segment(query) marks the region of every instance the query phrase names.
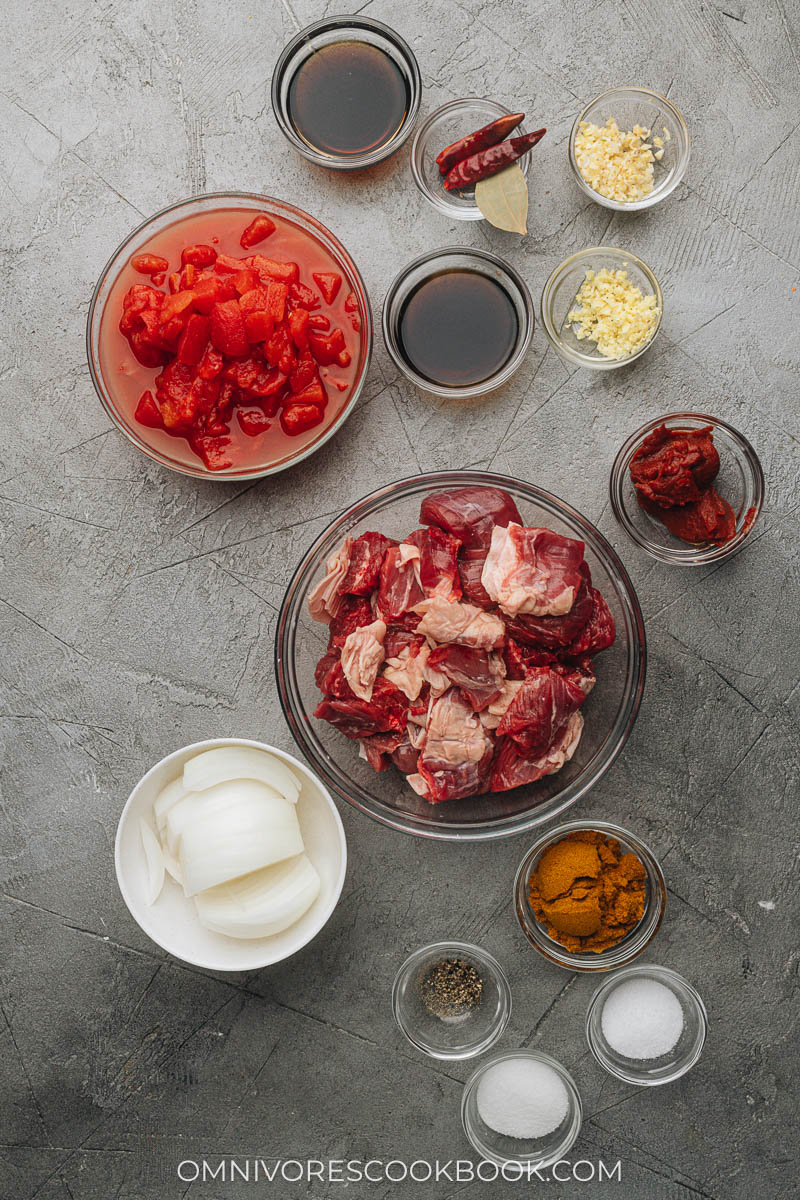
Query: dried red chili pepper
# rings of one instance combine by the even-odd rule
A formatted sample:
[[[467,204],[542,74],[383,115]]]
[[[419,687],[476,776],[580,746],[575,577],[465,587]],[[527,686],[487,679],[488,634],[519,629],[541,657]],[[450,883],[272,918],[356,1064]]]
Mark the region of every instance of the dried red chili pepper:
[[[449,145],[437,156],[436,161],[442,176],[446,176],[457,163],[508,138],[509,134],[524,120],[524,113],[512,113],[501,117],[472,133],[461,138]]]
[[[547,129],[542,129],[502,142],[461,161],[449,172],[444,181],[445,190],[459,190],[494,175],[521,157],[540,141]]]

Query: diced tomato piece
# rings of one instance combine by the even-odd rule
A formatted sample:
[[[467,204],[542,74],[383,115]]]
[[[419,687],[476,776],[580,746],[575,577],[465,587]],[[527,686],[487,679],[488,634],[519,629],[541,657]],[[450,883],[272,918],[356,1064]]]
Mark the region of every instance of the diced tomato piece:
[[[168,284],[170,294],[174,294],[181,289],[181,277],[179,272],[174,272],[169,275]]]
[[[265,311],[268,299],[268,287],[259,284],[240,296],[239,301],[240,306],[243,312]]]
[[[236,300],[228,300],[214,305],[210,318],[211,322],[210,329],[211,340],[215,347],[224,354],[234,356],[245,354],[249,347],[243,316]]]
[[[328,317],[323,314],[312,313],[309,317],[309,329],[324,332],[330,330],[330,321]]]
[[[143,330],[135,330],[127,335],[131,349],[138,362],[147,367],[156,367],[164,365],[170,358],[169,352],[151,343]]]
[[[297,263],[293,262],[284,263],[265,258],[261,254],[256,254],[247,259],[242,261],[243,265],[255,268],[262,282],[273,280],[288,283],[295,283],[299,278],[299,268]]]
[[[166,272],[159,272],[151,277],[152,282],[155,287],[160,287],[164,284],[166,276]]]
[[[209,330],[209,318],[193,312],[189,317],[178,342],[177,357],[179,361],[186,364],[195,365],[199,364],[203,356],[207,346]]]
[[[203,353],[197,365],[197,373],[200,378],[207,379],[215,378],[222,371],[224,363],[222,355],[212,345],[207,344]]]
[[[174,351],[178,341],[183,331],[185,322],[189,313],[185,313],[181,316],[175,317],[163,324],[159,325],[159,331],[160,341],[169,349]]]
[[[243,248],[248,249],[258,244],[276,231],[276,225],[270,218],[263,214],[258,214],[242,233],[240,240],[240,244]]]
[[[256,377],[249,386],[251,393],[260,398],[274,395],[285,386],[287,377],[276,368],[265,368],[259,371]]]
[[[256,436],[270,428],[272,422],[261,409],[237,409],[236,415],[239,424],[244,433],[250,436]]]
[[[199,405],[199,396],[192,394],[193,372],[191,367],[172,360],[155,379],[157,398],[165,427],[169,430],[184,430],[192,427]]]
[[[351,354],[346,350],[342,350],[337,357],[337,362],[340,367],[345,368],[351,363]]]
[[[203,461],[209,470],[221,470],[233,466],[232,461],[227,457],[226,449],[230,444],[230,438],[222,436],[212,436],[193,434],[188,439],[190,445],[193,450]]]
[[[294,368],[296,356],[286,323],[282,323],[275,328],[273,333],[263,346],[266,359],[271,366],[277,366],[287,376]]]
[[[137,405],[134,416],[136,421],[148,427],[164,429],[164,423],[160,412],[151,391],[147,389],[141,396]]]
[[[355,332],[360,332],[361,327],[361,323],[359,318],[355,315],[351,315],[350,320],[351,326]]]
[[[313,272],[312,276],[320,290],[326,303],[331,304],[340,290],[342,282],[342,277],[338,273],[320,272]]]
[[[318,376],[318,368],[316,362],[310,352],[306,350],[300,354],[297,364],[291,374],[289,382],[292,392],[299,393]]]
[[[248,269],[237,273],[233,278],[233,282],[236,292],[240,296],[255,288],[259,282],[259,278],[257,272],[251,269]]]
[[[194,292],[187,290],[181,290],[174,294],[165,297],[161,309],[161,319],[162,323],[166,324],[174,318],[182,314],[193,305],[195,299]]]
[[[284,432],[289,436],[296,436],[319,424],[324,418],[324,410],[316,404],[299,404],[293,403],[282,411],[280,421]]]
[[[342,330],[335,327],[327,336],[313,333],[309,334],[309,345],[312,353],[320,365],[331,365],[337,362],[340,354],[346,349]]]
[[[226,367],[224,372],[225,378],[231,380],[240,388],[249,389],[257,378],[261,367],[259,361],[252,357],[247,357],[235,361]]]
[[[284,283],[276,282],[270,282],[267,287],[267,302],[264,307],[267,312],[272,316],[276,324],[280,322],[284,319],[288,288]]]
[[[227,414],[233,405],[237,397],[237,390],[234,384],[228,380],[223,380],[220,387],[220,392],[217,401],[217,408],[220,413]]]
[[[197,280],[198,274],[197,269],[192,263],[188,263],[182,268],[181,275],[181,283],[183,288],[187,289],[191,289]]]
[[[134,270],[139,273],[150,276],[168,271],[169,265],[168,260],[160,256],[148,253],[143,253],[134,256],[131,260],[131,265]]]
[[[183,248],[181,255],[181,261],[182,265],[191,264],[195,267],[200,268],[213,266],[217,257],[217,252],[212,246],[205,244],[194,244]]]
[[[274,328],[273,318],[266,311],[255,311],[246,313],[245,320],[245,326],[248,339],[251,344],[264,341],[270,337]]]
[[[320,406],[324,409],[327,403],[327,398],[322,381],[318,378],[309,383],[302,391],[295,394],[292,399],[292,403],[300,403],[307,404],[312,403]]]
[[[218,273],[229,273],[242,271],[251,268],[254,264],[248,259],[241,259],[223,254],[218,254],[214,264],[214,270]]]
[[[289,330],[293,341],[298,350],[303,350],[309,347],[308,334],[309,315],[308,311],[302,308],[297,308],[290,313],[288,318]]]
[[[353,292],[350,292],[346,298],[344,304],[344,308],[346,312],[351,313],[358,311],[358,302],[357,298]]]
[[[296,281],[291,284],[289,291],[289,299],[295,306],[302,307],[310,311],[319,308],[321,303],[318,296],[309,288],[303,284]]]

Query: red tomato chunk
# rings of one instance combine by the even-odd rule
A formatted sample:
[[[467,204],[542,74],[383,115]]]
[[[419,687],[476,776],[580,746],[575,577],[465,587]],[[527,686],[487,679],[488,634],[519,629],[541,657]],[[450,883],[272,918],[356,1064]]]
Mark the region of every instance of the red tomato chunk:
[[[184,439],[211,471],[230,468],[231,422],[235,418],[242,432],[253,439],[271,429],[277,416],[284,434],[294,438],[323,423],[329,396],[319,368],[348,365],[352,359],[334,310],[315,311],[335,303],[343,280],[338,272],[312,272],[313,288],[301,280],[299,263],[268,258],[258,252],[241,258],[219,253],[212,244],[194,243],[181,249],[179,269],[170,272],[170,262],[159,255],[144,253],[133,257],[131,267],[152,282],[131,285],[124,297],[119,328],[142,366],[159,370],[151,386],[141,394],[134,415],[137,423]],[[276,232],[275,222],[259,213],[242,232],[239,243],[247,251]],[[348,314],[358,307],[351,292],[343,305]],[[151,284],[167,282],[165,291]],[[336,389],[349,386],[331,380]]]

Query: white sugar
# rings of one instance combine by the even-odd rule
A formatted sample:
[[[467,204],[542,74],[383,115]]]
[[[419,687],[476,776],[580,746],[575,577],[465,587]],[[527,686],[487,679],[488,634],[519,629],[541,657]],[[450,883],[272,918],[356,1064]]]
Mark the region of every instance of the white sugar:
[[[497,1133],[519,1139],[532,1139],[542,1137],[556,1129],[563,1121],[569,1110],[569,1096],[566,1086],[555,1070],[546,1064],[527,1058],[522,1057],[500,1061],[488,1069],[479,1082],[476,1099],[479,1114],[483,1122]]]
[[[638,1060],[659,1058],[672,1050],[679,1040],[684,1024],[683,1010],[680,1001],[670,988],[655,979],[641,978],[627,980],[611,991],[602,1009],[601,1025],[604,1038],[616,1052],[625,1057]]]

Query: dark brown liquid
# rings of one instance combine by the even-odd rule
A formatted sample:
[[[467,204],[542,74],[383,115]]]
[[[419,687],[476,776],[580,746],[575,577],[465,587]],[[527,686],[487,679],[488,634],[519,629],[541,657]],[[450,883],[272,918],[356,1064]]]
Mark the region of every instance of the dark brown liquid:
[[[338,156],[353,156],[368,152],[386,143],[402,125],[408,109],[409,93],[404,75],[391,57],[382,50],[365,42],[343,41],[325,46],[311,54],[300,66],[291,80],[288,95],[289,115],[299,136],[314,149]]]
[[[405,302],[399,318],[399,341],[402,352],[411,367],[424,378],[441,386],[462,387],[481,383],[499,371],[511,356],[518,336],[518,319],[513,303],[503,287],[490,278],[475,271],[461,269],[442,272],[423,281],[411,293]]]

